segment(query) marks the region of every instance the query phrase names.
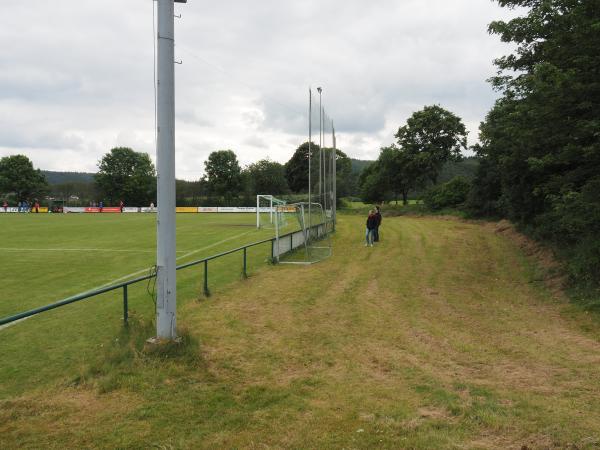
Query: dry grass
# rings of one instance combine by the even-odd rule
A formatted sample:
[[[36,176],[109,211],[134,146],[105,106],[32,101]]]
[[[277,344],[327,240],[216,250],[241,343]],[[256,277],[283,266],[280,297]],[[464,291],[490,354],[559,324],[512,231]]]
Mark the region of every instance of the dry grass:
[[[596,376],[600,361],[600,327],[583,313],[575,313],[536,280],[536,269],[529,263],[511,231],[510,238],[488,226],[457,221],[426,218],[395,218],[384,221],[381,244],[373,248],[362,247],[362,218],[342,217],[335,241],[335,257],[310,267],[277,266],[208,299],[188,304],[180,311],[180,320],[192,337],[185,352],[163,359],[134,352],[115,365],[114,372],[95,371],[75,387],[59,387],[0,402],[0,434],[4,447],[263,448],[566,448],[596,448],[600,440],[600,377]]]

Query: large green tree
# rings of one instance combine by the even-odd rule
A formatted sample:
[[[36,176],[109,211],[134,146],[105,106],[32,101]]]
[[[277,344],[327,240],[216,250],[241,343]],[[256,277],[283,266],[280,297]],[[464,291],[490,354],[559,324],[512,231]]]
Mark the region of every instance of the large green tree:
[[[245,170],[247,173],[247,181],[250,185],[249,188],[253,195],[262,194],[279,195],[288,193],[289,189],[287,180],[285,176],[285,168],[283,165],[268,159],[263,159],[248,166]]]
[[[45,192],[47,188],[47,183],[45,178],[39,169],[34,169],[33,164],[26,155],[13,155],[0,158],[0,193],[10,194],[13,193],[16,197],[18,201],[27,200],[31,200],[39,196]]]
[[[362,171],[359,179],[360,195],[364,202],[382,203],[390,198],[389,192],[390,193],[388,180],[383,176],[379,159],[366,167]]]
[[[338,200],[343,197],[351,195],[356,183],[355,177],[353,172],[351,159],[342,150],[336,149],[336,191]],[[331,155],[330,152],[334,149],[327,149],[327,154]]]
[[[104,200],[112,204],[116,204],[121,200],[130,205],[146,205],[155,200],[156,192],[156,182],[154,166],[148,154],[136,152],[130,148],[124,147],[116,147],[103,156],[98,165],[99,170],[95,177],[96,185]]]
[[[453,113],[437,105],[425,106],[423,110],[415,112],[407,121],[406,125],[400,127],[395,136],[400,147],[414,156],[419,165],[422,176],[433,184],[437,184],[437,178],[445,163],[449,161],[459,161],[461,157],[461,152],[467,148],[467,131],[461,119]]]
[[[294,193],[307,192],[308,188],[309,158],[309,147],[312,154],[311,165],[311,184],[314,189],[318,180],[319,150],[320,148],[318,144],[306,142],[298,147],[289,161],[285,164],[285,174],[290,188]]]
[[[223,198],[228,205],[240,194],[242,181],[241,170],[237,157],[232,150],[219,150],[211,153],[207,161],[205,161],[205,175],[209,190],[212,194]]]
[[[360,177],[361,195],[365,201],[370,202],[393,200],[397,202],[400,197],[402,197],[403,204],[407,205],[409,192],[419,186],[422,178],[421,167],[418,162],[418,155],[393,145],[381,149],[378,159],[364,170]]]
[[[420,161],[417,154],[414,154],[405,149],[393,145],[389,147],[382,148],[378,159],[382,177],[386,180],[388,187],[392,194],[393,199],[397,202],[401,195],[404,206],[408,204],[408,193],[418,187],[422,180],[422,175]]]

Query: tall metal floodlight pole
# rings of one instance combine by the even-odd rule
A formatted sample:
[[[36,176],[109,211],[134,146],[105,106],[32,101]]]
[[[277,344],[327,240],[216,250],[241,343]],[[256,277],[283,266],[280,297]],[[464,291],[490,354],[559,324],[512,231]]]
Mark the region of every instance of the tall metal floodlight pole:
[[[311,220],[311,174],[312,144],[312,92],[309,87],[309,116],[308,114],[309,122],[309,128],[308,159],[308,204],[309,202],[308,209],[308,224],[309,234],[312,225]]]
[[[317,90],[319,94],[319,202],[321,203],[323,202],[322,193],[323,188],[322,185],[322,88],[318,86]]]
[[[175,144],[174,60],[174,2],[186,4],[187,0],[158,0],[158,8],[157,21],[158,25],[157,44],[157,201],[158,205],[157,224],[157,292],[156,315],[157,337],[161,339],[176,339],[176,265],[175,200]]]

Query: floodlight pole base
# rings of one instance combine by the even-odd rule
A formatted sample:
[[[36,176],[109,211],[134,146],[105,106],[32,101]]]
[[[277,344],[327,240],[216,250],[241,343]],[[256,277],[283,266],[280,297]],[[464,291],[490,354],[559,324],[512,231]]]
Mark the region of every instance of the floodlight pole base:
[[[158,346],[170,344],[174,343],[179,344],[183,343],[183,341],[181,337],[167,338],[163,338],[156,336],[158,337],[152,337],[146,340],[146,344],[148,344],[154,346]]]

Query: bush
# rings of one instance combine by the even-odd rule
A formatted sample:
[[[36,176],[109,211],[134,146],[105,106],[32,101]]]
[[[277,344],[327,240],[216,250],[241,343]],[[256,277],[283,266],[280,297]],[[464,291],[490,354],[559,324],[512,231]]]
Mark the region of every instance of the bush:
[[[463,176],[458,176],[445,183],[434,186],[427,190],[423,196],[423,200],[426,207],[432,210],[439,210],[445,208],[452,208],[464,204],[471,188],[470,183]]]
[[[541,239],[554,245],[567,260],[567,269],[573,281],[585,285],[600,285],[600,198],[598,194],[600,190],[600,177],[587,181],[580,191],[567,191],[560,195],[549,196],[547,200],[552,207],[549,211],[536,217],[533,226],[535,238]]]

